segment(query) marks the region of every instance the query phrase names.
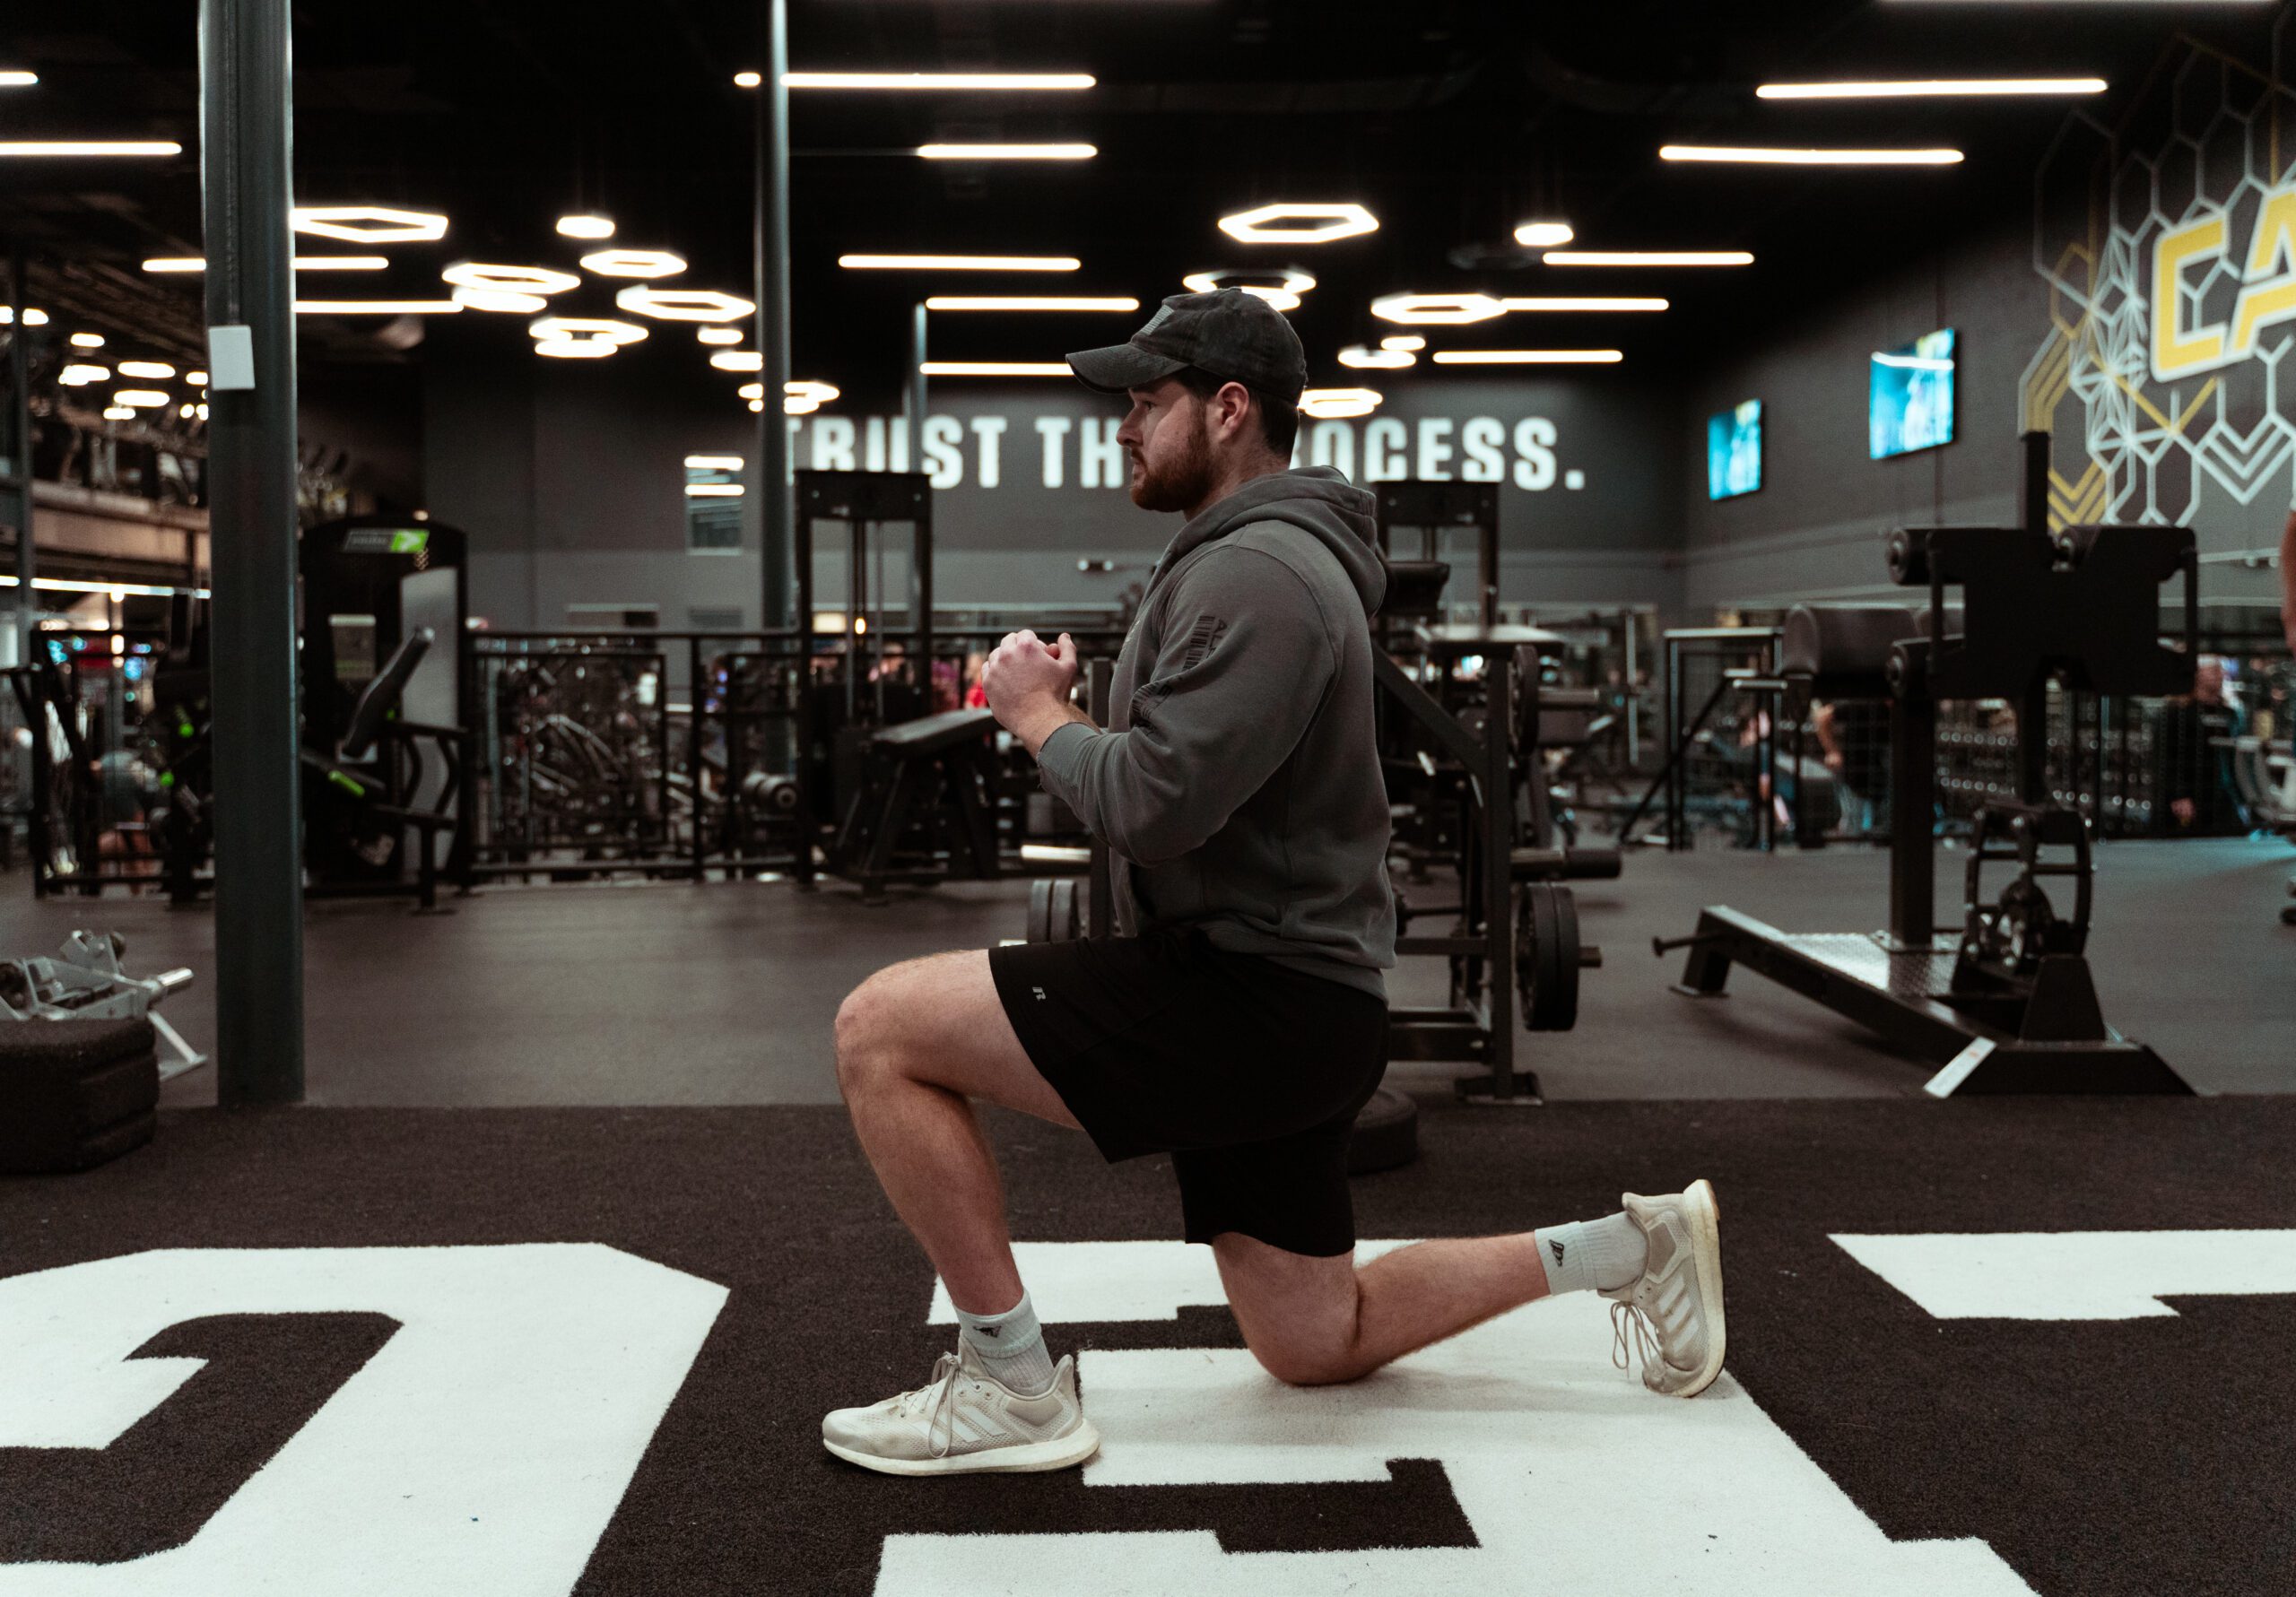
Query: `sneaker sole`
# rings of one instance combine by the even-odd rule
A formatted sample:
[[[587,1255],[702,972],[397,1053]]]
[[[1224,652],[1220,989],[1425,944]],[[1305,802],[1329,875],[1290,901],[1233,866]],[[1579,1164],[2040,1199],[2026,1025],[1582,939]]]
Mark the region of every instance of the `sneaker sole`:
[[[1101,1442],[1095,1428],[1087,1419],[1075,1433],[1047,1441],[946,1457],[913,1460],[874,1456],[824,1440],[825,1450],[844,1461],[874,1471],[901,1476],[921,1476],[977,1472],[1041,1472],[1077,1466],[1096,1454]]]
[[[1694,1377],[1669,1394],[1686,1399],[1699,1395],[1710,1385],[1721,1372],[1726,1350],[1726,1334],[1718,1235],[1718,1202],[1710,1184],[1701,1177],[1683,1192],[1684,1211],[1692,1232],[1694,1265],[1708,1325],[1708,1358]]]

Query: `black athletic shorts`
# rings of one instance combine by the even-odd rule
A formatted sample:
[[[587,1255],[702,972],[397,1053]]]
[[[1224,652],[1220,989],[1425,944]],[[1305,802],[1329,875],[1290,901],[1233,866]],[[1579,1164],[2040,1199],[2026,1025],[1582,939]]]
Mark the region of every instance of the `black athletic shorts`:
[[[1353,1120],[1385,1073],[1387,1010],[1383,999],[1335,981],[1299,973],[1257,956],[1220,952],[1196,930],[1153,930],[1141,936],[1009,945],[989,950],[992,974],[1005,1011],[1029,1056],[1109,1161],[1169,1151],[1179,1183],[1187,1240],[1203,1243],[1233,1230],[1294,1253],[1326,1256],[1347,1253],[1356,1241],[1345,1163]]]

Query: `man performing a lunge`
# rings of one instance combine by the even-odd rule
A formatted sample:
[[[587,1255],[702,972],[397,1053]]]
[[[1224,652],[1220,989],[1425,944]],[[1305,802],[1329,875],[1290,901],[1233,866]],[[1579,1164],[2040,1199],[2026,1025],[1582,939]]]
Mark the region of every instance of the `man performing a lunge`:
[[[1156,564],[1116,669],[1109,727],[1097,727],[1068,702],[1078,666],[1073,641],[1009,636],[983,671],[989,707],[1039,762],[1042,780],[1116,855],[1118,936],[944,954],[881,970],[848,996],[837,1019],[838,1074],[860,1141],[894,1206],[930,1256],[961,1320],[959,1343],[924,1388],[824,1418],[824,1444],[842,1459],[894,1474],[1044,1470],[1080,1463],[1098,1448],[1068,1357],[1054,1362],[1015,1266],[995,1160],[969,1100],[979,1098],[1087,1133],[1109,1160],[1169,1151],[1178,1180],[1187,1241],[1210,1245],[1246,1343],[1273,1376],[1292,1384],[1341,1383],[1544,1295],[1594,1289],[1634,1331],[1652,1391],[1692,1397],[1720,1373],[1725,1341],[1717,1210],[1706,1182],[1598,1219],[1509,1236],[1420,1242],[1358,1267],[1345,1157],[1352,1122],[1383,1075],[1387,1051],[1383,970],[1395,961],[1388,808],[1374,733],[1371,617],[1385,591],[1370,495],[1326,468],[1291,469],[1305,354],[1288,321],[1263,299],[1229,290],[1174,297],[1126,344],[1069,356],[1081,381],[1131,401],[1121,430],[1135,505],[1187,517]]]

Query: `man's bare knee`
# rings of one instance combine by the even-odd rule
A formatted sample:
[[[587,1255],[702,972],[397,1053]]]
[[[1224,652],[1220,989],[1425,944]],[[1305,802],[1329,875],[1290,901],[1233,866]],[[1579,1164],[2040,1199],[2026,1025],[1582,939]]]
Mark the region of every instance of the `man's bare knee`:
[[[880,1084],[897,1063],[890,1021],[894,1010],[886,1000],[884,973],[879,972],[851,991],[841,1003],[835,1022],[836,1067],[840,1091],[849,1105],[859,1092]]]
[[[1257,1341],[1247,1340],[1251,1351],[1265,1371],[1283,1384],[1301,1388],[1350,1383],[1368,1372],[1351,1349],[1317,1346],[1265,1336]]]

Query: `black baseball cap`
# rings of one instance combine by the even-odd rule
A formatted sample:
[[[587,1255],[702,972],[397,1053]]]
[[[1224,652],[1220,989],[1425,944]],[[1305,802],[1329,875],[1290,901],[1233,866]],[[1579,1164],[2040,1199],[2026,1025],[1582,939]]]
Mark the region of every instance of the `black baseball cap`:
[[[1105,394],[1152,384],[1190,366],[1283,401],[1296,403],[1307,382],[1304,347],[1285,317],[1264,299],[1235,288],[1178,295],[1165,299],[1156,315],[1123,344],[1070,353],[1065,358],[1083,385]]]

